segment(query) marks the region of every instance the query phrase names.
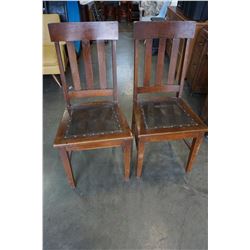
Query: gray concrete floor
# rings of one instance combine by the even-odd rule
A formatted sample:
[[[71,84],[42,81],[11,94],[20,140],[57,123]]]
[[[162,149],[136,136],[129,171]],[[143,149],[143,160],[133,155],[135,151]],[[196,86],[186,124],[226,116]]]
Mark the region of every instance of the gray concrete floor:
[[[182,249],[207,249],[207,161],[207,139],[205,138],[190,174],[185,174],[184,169],[189,151],[185,144],[181,141],[151,143],[146,146],[142,180],[135,179],[135,162],[136,150],[134,145],[131,176],[129,183],[123,182],[123,169],[122,152],[120,148],[94,150],[74,153],[72,157],[72,164],[78,187],[74,190],[68,185],[58,153],[52,146],[56,131],[64,109],[64,101],[62,91],[50,76],[45,76],[43,84],[43,167],[43,241],[44,249]],[[117,46],[118,84],[121,107],[125,114],[129,123],[131,123],[133,70],[133,44],[132,35],[127,28],[123,28]],[[198,114],[204,97],[199,95],[190,95],[188,87],[185,86],[184,97]]]

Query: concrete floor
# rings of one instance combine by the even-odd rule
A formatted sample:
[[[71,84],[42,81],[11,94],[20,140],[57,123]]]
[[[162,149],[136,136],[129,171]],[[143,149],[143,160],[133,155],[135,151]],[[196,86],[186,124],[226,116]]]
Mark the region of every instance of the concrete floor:
[[[135,178],[135,159],[136,153],[134,144],[133,151],[132,168],[130,181],[127,183],[123,181],[123,169],[122,152],[120,148],[113,149],[105,149],[86,151],[73,154],[72,159],[73,170],[77,181],[77,186],[75,190],[71,189],[67,182],[62,164],[57,151],[52,146],[56,131],[64,109],[64,101],[62,91],[50,76],[45,76],[43,86],[43,130],[43,167],[43,239],[44,249],[175,249],[207,249],[207,198],[208,194],[207,185],[207,139],[205,138],[190,174],[185,174],[184,169],[189,151],[184,142],[180,141],[153,143],[147,145],[145,151],[143,175],[140,181]],[[125,114],[129,123],[131,123],[133,70],[133,44],[132,35],[129,30],[123,27],[117,46],[118,82],[121,107]],[[200,110],[200,105],[203,101],[204,97],[197,95],[191,95],[186,85],[184,97],[198,114]]]

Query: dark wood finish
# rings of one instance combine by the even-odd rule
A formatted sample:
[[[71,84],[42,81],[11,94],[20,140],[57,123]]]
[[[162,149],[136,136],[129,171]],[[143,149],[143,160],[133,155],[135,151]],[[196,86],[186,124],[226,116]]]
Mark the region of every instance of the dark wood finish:
[[[190,87],[192,92],[201,93],[207,94],[208,90],[208,32],[206,28],[204,28],[200,30],[200,31],[195,42],[191,59],[187,74],[187,81]]]
[[[180,82],[180,88],[179,97],[183,96],[182,95],[184,84],[187,68],[188,58],[189,53],[190,39],[187,39],[186,42],[185,51],[183,53],[183,64],[179,64],[181,65],[180,73],[181,71],[180,79],[181,77]]]
[[[114,91],[113,92],[113,96],[114,102],[118,102],[117,87],[117,69],[116,52],[116,41],[112,41],[112,66],[113,82],[113,87]]]
[[[195,32],[193,37],[190,42],[189,57],[188,55],[187,63],[187,67],[189,70],[190,65],[190,61],[194,50],[194,46],[196,42],[197,37],[200,30],[205,27],[208,27],[208,23],[207,21],[205,22],[195,22]],[[169,6],[168,9],[167,16],[167,20],[170,21],[190,21],[192,20],[188,18],[182,14],[182,12],[178,10],[179,9],[173,6]],[[179,71],[181,67],[180,64],[181,60],[182,62],[183,54],[183,44],[181,40],[179,48],[179,54],[177,62],[177,79],[180,73]],[[167,43],[167,49],[166,49],[168,56],[169,54],[170,57],[172,44],[171,40],[168,40]]]
[[[177,62],[178,53],[179,45],[180,40],[178,39],[173,39],[172,49],[171,53],[169,69],[168,80],[168,84],[174,84],[175,77],[175,73]]]
[[[117,22],[108,21],[106,22],[71,22],[59,23],[48,24],[49,28],[51,40],[52,42],[65,41],[89,40],[118,40],[118,27]]]
[[[75,90],[81,90],[80,78],[78,69],[77,60],[74,44],[73,42],[67,42],[67,47],[69,58],[70,66],[72,74],[73,82]]]
[[[74,188],[76,186],[70,162],[69,154],[74,151],[91,150],[91,149],[102,148],[122,147],[124,154],[124,176],[125,180],[129,180],[132,143],[133,137],[125,117],[121,111],[117,102],[117,80],[116,57],[116,41],[118,38],[118,22],[93,22],[91,23],[63,23],[63,25],[53,24],[49,27],[51,37],[55,44],[59,63],[60,73],[64,92],[64,96],[67,105],[62,119],[59,125],[54,143],[54,147],[59,150],[63,164],[70,186]],[[63,70],[59,44],[60,41],[66,41],[68,49],[72,76],[74,86],[74,90],[69,90]],[[82,54],[84,63],[86,79],[86,89],[83,89],[83,84],[81,85],[76,55],[73,45],[74,40],[81,40],[83,52]],[[112,46],[112,66],[113,88],[107,88],[105,48],[104,40],[111,40]],[[97,40],[97,52],[99,68],[99,88],[94,88],[93,72],[91,54],[90,40]],[[107,97],[113,97],[113,100],[90,102],[86,102],[82,104],[72,105],[71,100],[75,98],[79,98],[98,97],[98,96]]]
[[[164,66],[165,49],[166,45],[166,39],[164,38],[160,38],[159,41],[159,45],[157,61],[156,79],[156,85],[162,85],[162,81]]]
[[[144,74],[144,87],[149,86],[150,82],[151,71],[152,57],[152,39],[146,39],[145,57],[145,61]]]
[[[94,90],[90,90],[74,91],[69,91],[68,94],[70,99],[75,98],[93,97],[102,96],[113,96],[113,89],[106,89],[104,90],[100,89],[96,89]]]
[[[59,68],[60,72],[63,72],[63,74],[61,73],[60,75],[63,88],[63,89],[64,98],[66,102],[66,106],[69,110],[71,105],[70,102],[70,101],[67,90],[66,79],[64,72],[63,62],[62,60],[60,48],[59,42],[55,42],[55,45],[57,57],[59,65]]]
[[[130,176],[130,163],[131,157],[132,141],[130,140],[127,141],[126,140],[123,146],[124,158],[124,172],[125,180],[128,181]]]
[[[88,89],[92,89],[94,88],[93,71],[92,65],[91,52],[90,42],[88,41],[82,42],[83,51],[83,58],[85,69],[86,82],[87,86]]]
[[[199,150],[199,148],[202,142],[203,138],[203,136],[201,135],[197,137],[196,137],[193,139],[188,160],[186,167],[186,172],[190,172],[192,168],[192,165],[197,154]]]
[[[143,40],[145,39],[162,38],[166,37],[170,39],[185,38],[193,38],[195,30],[195,22],[191,21],[186,21],[188,22],[182,23],[177,21],[159,22],[154,22],[148,21],[144,21],[146,22],[135,22],[134,27],[134,39]]]
[[[73,174],[71,165],[70,161],[69,154],[64,148],[60,148],[59,151],[63,164],[67,177],[69,185],[73,188],[75,188],[75,182]]]
[[[207,130],[207,126],[203,122],[181,98],[184,85],[184,80],[186,72],[189,53],[190,39],[194,36],[195,22],[167,22],[137,22],[134,26],[134,37],[135,41],[134,46],[134,86],[133,105],[132,130],[134,134],[137,147],[137,177],[140,177],[142,174],[145,143],[162,141],[167,140],[173,140],[193,138],[193,143],[190,147],[190,154],[187,165],[186,171],[190,171],[201,142],[201,139]],[[160,45],[158,51],[158,58],[156,68],[156,80],[154,84],[150,86],[147,85],[139,88],[138,75],[138,65],[139,59],[138,46],[139,40],[153,39],[151,38],[160,38]],[[164,59],[163,55],[165,51],[164,39],[173,39],[173,44],[168,75],[168,80],[166,84],[162,84],[162,70],[164,63]],[[174,92],[177,97],[154,97],[150,102],[146,101],[140,102],[138,96],[145,93],[162,93],[164,92]],[[183,55],[179,64],[180,70],[180,74],[176,76],[175,74],[177,66],[178,48],[180,45],[180,38],[185,39],[182,41],[183,51]],[[153,127],[147,123],[147,116]],[[148,77],[149,73],[145,69],[145,75]],[[177,123],[178,119],[182,121],[181,124]],[[148,65],[146,69],[151,69]],[[147,111],[152,113],[146,114]],[[162,108],[162,111],[157,111]]]
[[[107,88],[106,71],[105,51],[105,46],[104,41],[97,41],[97,52],[98,56],[99,74],[99,80],[101,89],[103,89]]]

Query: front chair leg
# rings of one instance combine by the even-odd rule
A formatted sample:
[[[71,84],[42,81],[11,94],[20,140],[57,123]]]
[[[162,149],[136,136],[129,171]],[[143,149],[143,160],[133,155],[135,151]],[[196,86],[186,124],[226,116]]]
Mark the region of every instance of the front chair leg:
[[[188,161],[186,167],[186,172],[190,172],[192,170],[192,166],[196,156],[198,152],[203,139],[204,134],[201,134],[201,135],[195,138],[193,138],[192,144],[190,150]]]
[[[128,140],[130,141],[126,141],[123,146],[124,158],[124,171],[125,181],[128,181],[130,176],[130,166],[131,156],[132,144],[132,140]]]
[[[73,188],[75,188],[76,187],[74,178],[71,165],[68,153],[65,149],[61,148],[63,149],[59,149],[59,151],[63,164],[67,177],[69,185]]]
[[[144,142],[140,141],[139,137],[138,139],[137,137],[137,143],[138,141],[137,146],[137,174],[136,172],[137,178],[141,177],[142,173],[143,160],[144,156]]]

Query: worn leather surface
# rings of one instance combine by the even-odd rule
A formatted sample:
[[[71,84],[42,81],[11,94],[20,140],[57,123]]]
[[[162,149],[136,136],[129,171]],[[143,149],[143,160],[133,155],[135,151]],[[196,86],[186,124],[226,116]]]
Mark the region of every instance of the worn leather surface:
[[[142,114],[144,122],[144,124],[146,129],[162,128],[175,128],[189,126],[197,126],[198,124],[189,115],[182,107],[178,102],[177,100],[167,100],[169,101],[157,102],[144,102],[140,103],[140,107]]]
[[[108,134],[117,133],[122,132],[118,116],[116,112],[113,104],[106,104],[104,105],[100,105],[92,107],[83,107],[72,110],[71,120],[69,120],[67,129],[65,133],[65,138],[72,138],[82,136],[88,136]]]

